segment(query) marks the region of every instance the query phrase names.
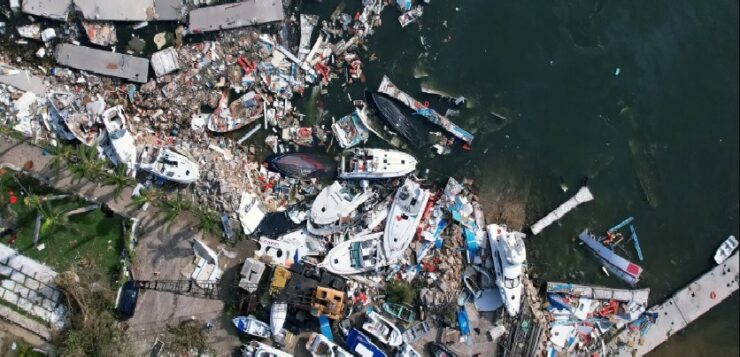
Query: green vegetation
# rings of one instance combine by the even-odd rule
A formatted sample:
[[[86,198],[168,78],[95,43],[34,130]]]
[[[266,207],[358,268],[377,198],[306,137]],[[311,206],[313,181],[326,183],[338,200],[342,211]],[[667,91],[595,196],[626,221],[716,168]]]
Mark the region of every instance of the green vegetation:
[[[193,355],[197,356],[204,355],[212,355],[214,352],[208,343],[208,339],[201,324],[197,321],[186,321],[175,327],[168,326],[168,334],[166,340],[168,350],[177,356]]]
[[[114,186],[113,196],[114,200],[118,200],[126,187],[131,187],[135,185],[136,181],[134,177],[128,175],[126,165],[119,164],[112,172],[104,176],[103,177],[102,182],[106,185]]]
[[[414,291],[410,284],[405,281],[392,281],[386,285],[386,300],[389,302],[403,304],[407,305],[411,305],[414,299]]]

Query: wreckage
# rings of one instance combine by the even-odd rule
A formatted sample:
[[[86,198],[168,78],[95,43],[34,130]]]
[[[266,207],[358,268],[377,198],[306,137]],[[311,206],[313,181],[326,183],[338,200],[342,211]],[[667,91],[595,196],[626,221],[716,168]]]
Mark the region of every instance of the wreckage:
[[[330,158],[322,155],[303,153],[287,153],[285,154],[278,154],[270,156],[266,160],[270,169],[290,177],[302,179],[319,178],[325,178],[334,176],[336,172],[336,163]]]
[[[136,146],[133,137],[126,127],[126,117],[121,106],[117,106],[108,109],[101,115],[111,144],[114,150],[117,160],[120,164],[127,165],[131,170],[135,166],[137,158]]]
[[[185,156],[167,148],[162,148],[146,147],[140,155],[139,162],[139,168],[165,180],[183,184],[189,184],[195,182],[200,176],[197,164]]]
[[[416,234],[417,228],[420,223],[424,209],[425,209],[430,195],[429,191],[421,188],[419,184],[407,178],[399,189],[398,189],[389,214],[384,231],[383,244],[385,256],[390,262],[402,256]]]
[[[367,101],[373,109],[377,116],[384,120],[386,124],[390,127],[414,147],[420,147],[424,145],[426,141],[421,133],[399,106],[396,101],[383,94],[375,92],[368,92],[365,95]]]

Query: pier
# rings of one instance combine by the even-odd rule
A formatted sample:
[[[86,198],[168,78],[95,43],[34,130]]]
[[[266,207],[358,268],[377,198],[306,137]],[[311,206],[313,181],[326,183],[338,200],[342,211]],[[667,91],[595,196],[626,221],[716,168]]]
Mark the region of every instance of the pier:
[[[640,337],[640,330],[625,329],[608,343],[608,355],[628,357],[645,355],[667,340],[682,329],[738,290],[738,275],[740,263],[739,253],[735,253],[723,263],[716,266],[696,280],[676,293],[661,304],[651,308],[650,311],[658,314],[656,321]]]

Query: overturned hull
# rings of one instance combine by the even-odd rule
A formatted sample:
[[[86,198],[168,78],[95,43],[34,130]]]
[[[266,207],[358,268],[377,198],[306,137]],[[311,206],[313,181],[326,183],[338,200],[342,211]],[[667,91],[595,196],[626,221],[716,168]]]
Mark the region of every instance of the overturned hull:
[[[425,145],[425,139],[421,132],[415,127],[408,115],[406,115],[396,101],[383,94],[373,92],[371,93],[366,93],[366,99],[376,114],[390,127],[413,146],[418,147]]]
[[[336,172],[336,163],[329,157],[317,154],[299,153],[288,153],[286,154],[278,154],[270,156],[266,159],[269,169],[289,177],[301,179],[322,178],[329,178],[334,176]]]
[[[584,230],[578,237],[594,254],[596,257],[608,270],[616,275],[621,279],[631,285],[636,285],[640,278],[642,272],[642,268],[620,256],[600,242],[594,239],[593,235],[589,234],[588,230]]]

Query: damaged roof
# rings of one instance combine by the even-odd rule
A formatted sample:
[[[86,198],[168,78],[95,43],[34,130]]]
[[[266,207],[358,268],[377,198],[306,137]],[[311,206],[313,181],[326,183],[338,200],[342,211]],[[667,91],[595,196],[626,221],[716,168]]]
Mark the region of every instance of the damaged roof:
[[[242,27],[278,21],[282,21],[284,17],[283,5],[282,0],[245,0],[238,3],[226,4],[201,8],[190,11],[189,25],[188,29],[190,33],[195,33]]]
[[[70,44],[61,44],[56,47],[54,57],[59,64],[73,68],[126,79],[133,82],[144,83],[148,81],[149,60],[145,58],[141,58],[129,55],[94,49],[82,46]]]

